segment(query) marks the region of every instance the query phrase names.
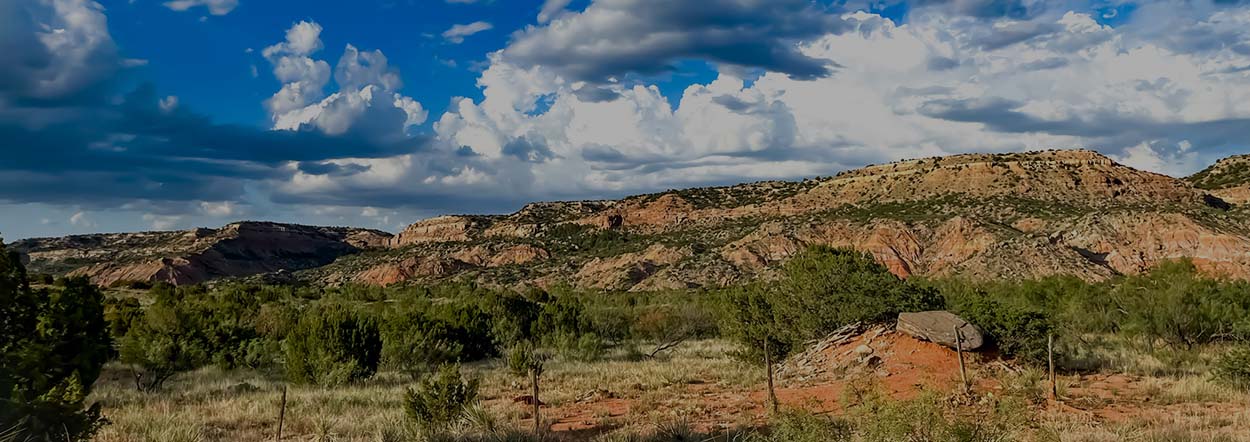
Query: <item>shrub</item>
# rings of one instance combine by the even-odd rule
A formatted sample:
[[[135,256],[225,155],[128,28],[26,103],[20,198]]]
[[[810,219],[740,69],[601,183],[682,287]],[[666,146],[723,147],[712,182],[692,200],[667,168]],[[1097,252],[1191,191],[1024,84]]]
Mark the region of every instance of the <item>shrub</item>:
[[[596,334],[592,332],[575,337],[572,335],[563,335],[557,345],[563,357],[573,360],[585,362],[595,361],[600,359],[608,352],[608,344]]]
[[[490,293],[481,301],[482,309],[491,317],[491,333],[496,343],[501,346],[510,346],[531,339],[533,325],[537,320],[541,307],[538,303],[514,293]]]
[[[1007,400],[991,404],[992,409],[980,410],[973,416],[951,413],[943,408],[941,398],[929,392],[914,399],[904,400],[892,400],[876,392],[869,395],[863,404],[853,407],[848,413],[855,424],[859,440],[871,442],[918,441],[949,441],[988,442],[1012,440],[1012,434],[1027,423],[1027,409],[1021,401]]]
[[[477,400],[478,390],[478,381],[474,379],[466,381],[462,378],[459,365],[442,365],[436,375],[420,383],[416,389],[407,389],[404,401],[406,415],[420,426],[438,428],[453,422],[462,416],[466,407]]]
[[[962,301],[954,306],[954,310],[965,319],[984,330],[997,346],[1002,354],[1032,364],[1041,364],[1047,362],[1047,338],[1053,328],[1049,317],[1042,312],[1017,306],[985,297],[976,297]]]
[[[292,382],[317,384],[324,386],[338,385],[370,377],[376,372],[380,360],[381,342],[379,327],[374,320],[337,303],[314,305],[303,312],[298,323],[285,340],[286,365],[288,377]]]
[[[1223,354],[1216,360],[1215,373],[1218,380],[1225,384],[1238,389],[1245,390],[1250,390],[1250,345],[1246,344],[1240,344],[1230,349]]]
[[[655,344],[649,355],[654,356],[658,353],[673,347],[688,339],[714,336],[718,330],[713,316],[705,310],[688,306],[677,307],[667,306],[660,306],[655,308],[651,308],[638,315],[631,325],[631,333],[635,337]]]
[[[505,361],[510,373],[517,376],[521,376],[526,375],[536,357],[536,351],[531,343],[527,342],[522,342],[513,345],[506,350],[505,355]]]
[[[126,335],[120,338],[120,361],[137,366],[142,370],[136,373],[136,385],[142,391],[156,391],[170,378],[178,373],[195,369],[211,363],[213,351],[210,341],[203,333],[204,327],[200,324],[204,317],[188,306],[175,301],[161,300],[146,309],[137,323],[131,325]]]
[[[382,330],[382,358],[386,365],[407,374],[415,379],[428,372],[432,368],[446,363],[459,361],[464,351],[464,345],[456,341],[457,337],[448,324],[443,321],[429,319],[420,311],[410,310],[391,314],[386,320]]]
[[[1111,291],[1111,296],[1121,308],[1120,329],[1132,336],[1136,336],[1152,349],[1157,341],[1175,349],[1192,350],[1196,345],[1205,344],[1232,334],[1236,323],[1250,312],[1250,299],[1244,295],[1247,289],[1244,283],[1226,283],[1201,276],[1190,260],[1163,262],[1147,273],[1126,278]]]
[[[741,344],[743,348],[735,355],[742,359],[755,362],[763,362],[765,342],[767,342],[769,353],[775,360],[779,360],[792,350],[796,342],[791,339],[795,335],[790,326],[779,321],[773,297],[763,285],[753,284],[728,289],[723,292],[722,311],[724,325],[723,329],[726,334]]]
[[[796,342],[819,338],[845,325],[857,322],[876,322],[890,320],[900,312],[930,310],[943,307],[943,300],[937,291],[911,284],[892,274],[870,255],[852,250],[813,246],[784,264],[783,276],[774,295],[774,305]]]
[[[84,408],[84,402],[110,353],[110,343],[101,292],[83,278],[65,279],[60,288],[32,290],[26,278],[25,270],[16,254],[7,252],[0,240],[0,430],[3,436],[15,440],[89,440],[104,422],[97,404]]]
[[[786,442],[823,442],[846,441],[852,440],[853,434],[853,427],[846,422],[838,419],[804,412],[783,414],[771,422],[771,432],[766,439],[767,441]]]

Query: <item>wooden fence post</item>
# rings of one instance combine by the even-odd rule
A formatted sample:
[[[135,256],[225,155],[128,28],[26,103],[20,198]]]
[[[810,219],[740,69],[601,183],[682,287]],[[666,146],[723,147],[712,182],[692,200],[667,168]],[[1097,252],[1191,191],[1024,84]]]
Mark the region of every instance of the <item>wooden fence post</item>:
[[[767,387],[772,410],[775,415],[779,410],[779,405],[774,386],[774,373],[772,361],[768,343],[770,338],[766,337],[763,344],[764,355],[767,372]]]
[[[540,437],[541,433],[540,401],[539,398],[539,385],[540,367],[539,369],[536,363],[535,366],[531,368],[532,386],[532,398],[534,418],[534,432],[536,437]]]
[[[959,365],[962,386],[965,394],[969,392],[969,385],[964,361],[962,347],[962,334],[960,331],[960,325],[955,325],[954,329],[956,344],[957,354]]]
[[[279,419],[276,437],[276,441],[281,441],[285,415],[285,411],[287,400],[287,387],[284,383],[282,391]]]
[[[1057,382],[1053,351],[1053,333],[1049,333],[1048,337],[1047,347],[1048,355],[1049,381],[1050,385],[1050,396],[1051,400],[1057,400],[1058,396],[1057,391]]]

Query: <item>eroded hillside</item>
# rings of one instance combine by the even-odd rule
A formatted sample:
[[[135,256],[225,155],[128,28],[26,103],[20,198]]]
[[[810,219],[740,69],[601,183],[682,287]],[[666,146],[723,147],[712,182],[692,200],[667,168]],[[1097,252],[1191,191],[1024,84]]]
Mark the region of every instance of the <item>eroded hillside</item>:
[[[9,246],[22,254],[31,272],[88,276],[97,284],[108,285],[118,281],[162,281],[177,284],[195,283],[217,278],[303,269],[329,264],[338,257],[372,247],[383,247],[391,237],[388,233],[366,229],[306,226],[263,222],[238,222],[216,229],[199,228],[185,231],[79,235],[57,238],[41,238],[18,241]]]
[[[1162,260],[1190,257],[1205,271],[1239,277],[1250,277],[1250,239],[1243,212],[1180,179],[1133,169],[1092,151],[1048,151],[1016,154],[974,154],[904,161],[845,172],[835,177],[794,182],[761,182],[728,187],[678,190],[626,198],[622,200],[533,204],[508,216],[441,217],[415,223],[397,236],[390,249],[346,257],[334,264],[298,274],[302,278],[329,283],[389,284],[460,277],[490,284],[569,284],[581,287],[626,290],[715,286],[770,273],[775,266],[811,243],[844,246],[869,252],[899,275],[956,275],[1019,278],[1069,273],[1094,281],[1122,273],[1137,273]]]
[[[610,290],[638,290],[719,286],[770,274],[782,262],[811,243],[855,248],[870,253],[897,275],[962,275],[978,278],[1024,278],[1069,273],[1090,280],[1140,272],[1163,260],[1191,257],[1204,272],[1242,278],[1250,277],[1250,222],[1236,189],[1245,188],[1250,171],[1246,157],[1229,158],[1186,180],[1133,169],[1092,151],[1071,150],[1005,154],[971,154],[903,161],[844,172],[837,176],[793,182],[771,181],[724,187],[676,190],[615,200],[532,203],[510,215],[443,216],[415,222],[397,235],[365,230],[241,223],[214,230],[85,236],[23,241],[13,247],[30,255],[33,270],[87,275],[100,282],[130,279],[196,282],[217,277],[255,275],[320,284],[391,284],[459,279],[504,286],[564,284]]]

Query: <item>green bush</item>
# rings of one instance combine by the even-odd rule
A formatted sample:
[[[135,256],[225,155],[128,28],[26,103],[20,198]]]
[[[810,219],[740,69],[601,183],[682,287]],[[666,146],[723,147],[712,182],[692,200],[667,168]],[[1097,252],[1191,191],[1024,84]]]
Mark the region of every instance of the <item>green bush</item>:
[[[780,319],[775,305],[776,301],[766,286],[759,284],[728,288],[722,294],[722,315],[724,324],[722,328],[726,335],[737,341],[743,347],[734,355],[741,359],[754,362],[763,362],[765,342],[769,353],[775,360],[780,360],[800,343],[791,338],[796,335],[791,324],[786,323]]]
[[[1237,389],[1244,390],[1250,390],[1250,344],[1241,344],[1229,349],[1216,360],[1214,371],[1217,379],[1223,383]]]
[[[943,307],[943,299],[936,290],[907,282],[892,274],[869,255],[852,250],[813,246],[784,264],[781,280],[774,284],[758,284],[728,289],[722,298],[726,333],[745,344],[746,356],[757,360],[764,340],[768,339],[770,350],[776,356],[783,356],[808,340],[821,338],[843,326],[858,322],[877,322],[890,320],[900,312],[930,310]]]
[[[953,306],[953,310],[966,320],[977,326],[987,333],[1003,355],[1032,364],[1041,364],[1047,362],[1047,339],[1053,328],[1050,318],[1043,312],[1017,306],[983,296],[964,300]]]
[[[1022,401],[1006,400],[990,404],[991,409],[978,409],[975,415],[959,414],[950,412],[944,408],[942,399],[931,393],[925,393],[916,398],[907,400],[894,400],[874,392],[863,403],[850,408],[848,414],[855,426],[858,440],[869,442],[921,441],[996,442],[1014,439],[1013,434],[1026,425],[1029,414],[1026,406]]]
[[[557,346],[562,356],[568,359],[583,362],[589,362],[601,359],[608,352],[608,344],[596,334],[591,332],[579,336],[567,335],[563,335],[558,341]]]
[[[205,318],[189,305],[163,299],[145,309],[140,320],[130,326],[128,331],[120,340],[120,361],[139,367],[141,371],[137,373],[136,384],[142,391],[155,391],[174,375],[210,364],[213,358],[212,344],[204,332],[206,327],[200,323]]]
[[[848,441],[852,440],[853,434],[853,428],[849,423],[837,418],[817,415],[805,412],[786,413],[774,419],[770,424],[770,433],[764,440],[771,442],[825,442]]]
[[[1158,342],[1174,349],[1192,350],[1195,346],[1212,342],[1232,335],[1238,322],[1250,314],[1250,297],[1244,296],[1250,289],[1246,282],[1226,282],[1202,276],[1190,260],[1162,262],[1147,273],[1126,278],[1111,290],[1111,298],[1120,308],[1119,329],[1128,335],[1137,337],[1152,350]]]
[[[943,300],[937,291],[909,283],[892,274],[870,255],[853,250],[833,248],[825,246],[813,246],[784,264],[782,280],[776,286],[774,306],[790,329],[791,339],[797,342],[819,338],[845,325],[857,322],[875,322],[892,320],[899,312],[932,310],[943,307]]]
[[[110,353],[110,341],[101,292],[83,278],[64,279],[59,288],[32,290],[17,254],[6,251],[0,240],[0,432],[14,440],[49,440],[70,441],[89,440],[104,422],[97,405],[85,406],[84,402]]]
[[[415,379],[429,372],[433,368],[446,363],[460,361],[464,353],[464,345],[457,341],[458,336],[445,321],[429,319],[423,311],[410,310],[392,313],[388,316],[382,328],[382,359],[385,366],[404,372]]]
[[[416,389],[407,389],[404,400],[405,414],[419,425],[429,428],[440,428],[457,420],[462,416],[466,407],[477,400],[479,383],[476,379],[464,380],[461,375],[459,365],[442,365],[436,375],[420,383]]]
[[[373,375],[378,368],[382,346],[378,324],[371,318],[354,311],[348,307],[337,303],[314,305],[305,310],[284,343],[288,378],[293,382],[331,386],[343,384],[367,378]]]

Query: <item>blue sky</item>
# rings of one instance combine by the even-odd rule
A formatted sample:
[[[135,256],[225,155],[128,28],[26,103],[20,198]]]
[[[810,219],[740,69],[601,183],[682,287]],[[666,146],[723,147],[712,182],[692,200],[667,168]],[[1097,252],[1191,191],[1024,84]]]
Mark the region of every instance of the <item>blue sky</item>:
[[[828,175],[847,168],[919,156],[1076,147],[1094,149],[1135,167],[1182,177],[1227,154],[1245,152],[1250,128],[1250,6],[1236,1],[1162,1],[938,0],[908,1],[746,0],[395,0],[358,2],[253,0],[16,0],[0,4],[0,232],[6,240],[62,234],[217,226],[240,218],[394,229],[420,218],[445,213],[505,213],[533,200],[607,198],[673,188]]]

